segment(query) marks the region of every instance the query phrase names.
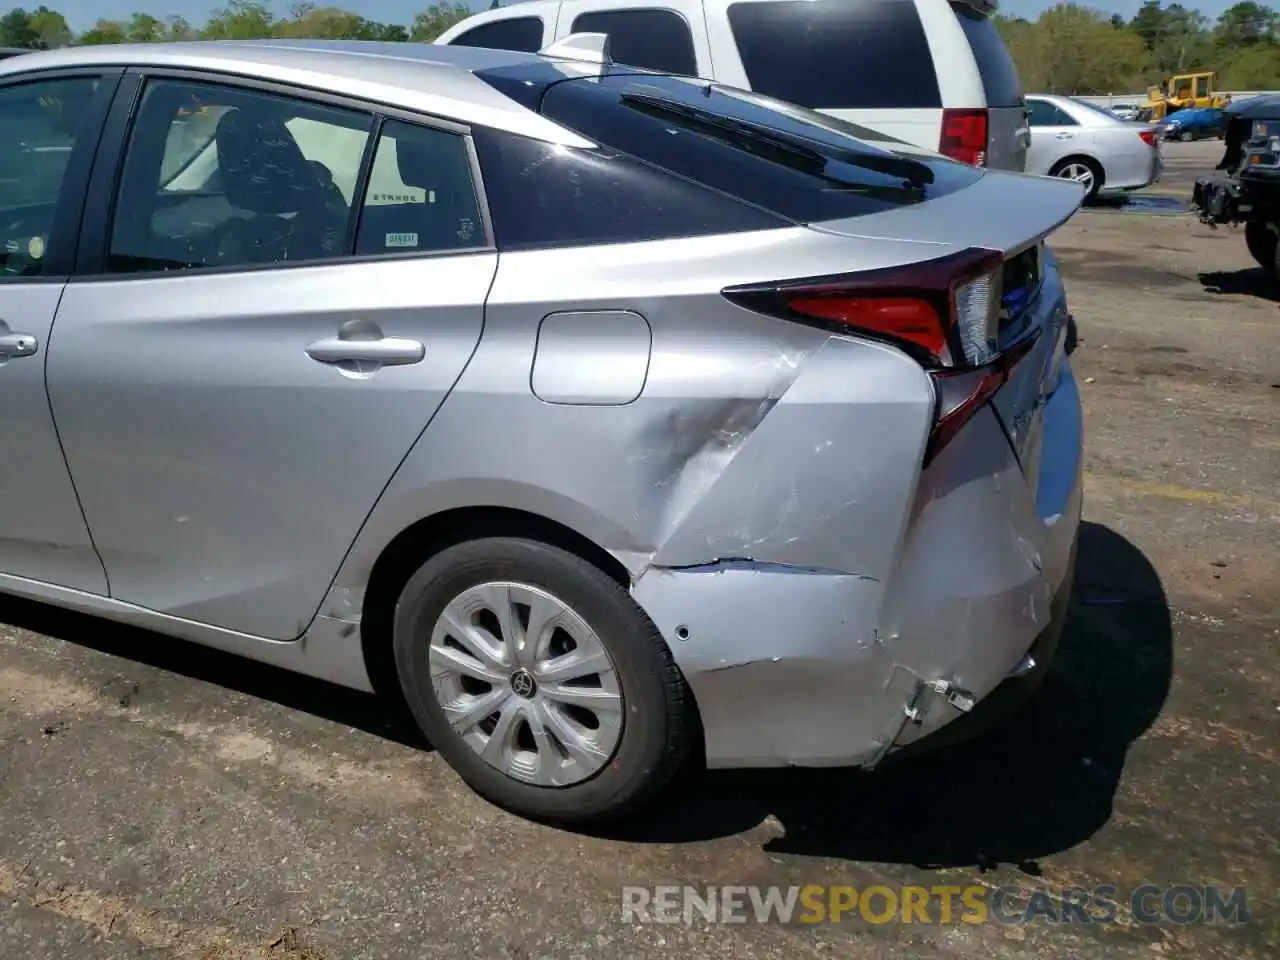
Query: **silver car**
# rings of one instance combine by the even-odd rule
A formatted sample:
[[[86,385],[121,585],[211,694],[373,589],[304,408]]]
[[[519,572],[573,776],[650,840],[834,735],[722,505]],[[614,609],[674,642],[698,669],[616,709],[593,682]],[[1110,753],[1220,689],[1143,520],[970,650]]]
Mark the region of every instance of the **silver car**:
[[[920,151],[865,142],[849,124],[711,83],[615,68],[591,35],[542,56],[470,48],[301,41],[86,47],[25,55],[0,65],[0,119],[23,130],[0,145],[9,169],[43,172],[0,179],[6,237],[0,304],[0,402],[4,410],[0,590],[138,625],[346,686],[403,696],[436,749],[479,794],[529,817],[566,822],[618,816],[656,794],[697,743],[710,766],[874,765],[962,717],[996,690],[1041,677],[1063,623],[1081,507],[1081,406],[1065,347],[1069,315],[1047,237],[1080,206],[1079,184],[985,171]],[[21,144],[45,141],[68,149],[33,159]]]
[[[1075,180],[1085,188],[1087,201],[1100,196],[1116,195],[1146,187],[1159,180],[1163,165],[1158,128],[1154,125],[1129,122],[1098,106],[1070,97],[1051,95],[1027,95],[1031,136],[1025,169],[1029,173]]]

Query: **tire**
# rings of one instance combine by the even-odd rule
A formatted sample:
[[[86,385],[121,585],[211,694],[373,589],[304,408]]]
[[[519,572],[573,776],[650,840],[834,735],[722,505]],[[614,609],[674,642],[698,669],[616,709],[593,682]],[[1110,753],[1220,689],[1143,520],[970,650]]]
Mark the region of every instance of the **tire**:
[[[687,758],[696,721],[687,687],[660,632],[622,586],[579,556],[540,542],[513,538],[485,538],[451,546],[428,560],[407,582],[395,609],[393,640],[396,669],[409,708],[431,744],[475,792],[501,808],[538,822],[586,824],[611,820],[641,807],[663,788]],[[447,606],[459,618],[480,616],[493,637],[505,632],[484,610],[512,602],[536,602],[544,610],[563,604],[555,629],[539,633],[549,645],[580,637],[579,651],[602,648],[613,669],[595,675],[603,697],[621,696],[613,710],[596,708],[595,755],[587,756],[563,725],[565,715],[585,719],[549,692],[567,687],[546,682],[532,664],[526,676],[510,653],[490,670],[489,692],[504,699],[480,724],[454,729],[433,683],[432,657],[443,671],[438,680],[445,703],[481,705],[473,697],[485,695],[483,682],[455,674],[446,659],[454,648],[472,650],[474,634],[464,647],[437,623]],[[472,589],[497,582],[518,585],[504,600],[501,586],[480,600]],[[503,769],[481,756],[482,744],[502,753]],[[555,771],[556,783],[531,771],[535,752],[538,771]],[[514,718],[505,727],[509,735],[494,743],[509,710]],[[521,780],[506,772],[515,766],[525,774]],[[534,723],[543,729],[543,737],[534,740]],[[513,626],[512,632],[523,635],[523,627]]]
[[[1087,157],[1069,157],[1057,162],[1049,171],[1049,176],[1071,179],[1077,179],[1069,173],[1076,167],[1087,168],[1091,175],[1091,181],[1083,199],[1083,203],[1089,203],[1096,199],[1104,181],[1104,173],[1097,161]]]
[[[1178,139],[1183,142],[1192,142],[1195,138],[1194,133],[1190,130],[1185,130],[1180,132]]]
[[[1246,224],[1245,233],[1246,243],[1249,251],[1259,265],[1268,270],[1274,271],[1276,267],[1278,248],[1277,236],[1265,223],[1251,222]]]

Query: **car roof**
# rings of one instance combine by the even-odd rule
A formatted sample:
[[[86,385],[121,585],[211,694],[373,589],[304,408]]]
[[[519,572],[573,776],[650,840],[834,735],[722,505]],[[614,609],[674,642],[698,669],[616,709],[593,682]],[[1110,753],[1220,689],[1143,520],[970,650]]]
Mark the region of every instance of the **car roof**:
[[[35,51],[0,61],[0,79],[13,74],[79,66],[158,67],[181,68],[246,77],[344,95],[461,122],[488,126],[554,143],[581,147],[593,144],[503,94],[475,74],[487,70],[525,66],[543,73],[548,66],[562,71],[566,78],[582,76],[583,65],[519,52],[415,43],[343,40],[210,41],[79,46],[50,51]]]

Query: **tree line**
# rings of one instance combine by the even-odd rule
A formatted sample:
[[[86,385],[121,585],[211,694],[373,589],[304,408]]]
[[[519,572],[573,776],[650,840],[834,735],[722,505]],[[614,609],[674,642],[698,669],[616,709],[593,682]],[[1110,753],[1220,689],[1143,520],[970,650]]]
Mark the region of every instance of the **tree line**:
[[[1176,72],[1215,70],[1217,89],[1280,89],[1280,14],[1251,0],[1234,4],[1213,22],[1197,10],[1159,0],[1147,0],[1131,20],[1076,3],[1063,3],[1047,9],[1035,21],[998,15],[996,22],[1014,58],[1025,90],[1074,94],[1134,93]],[[61,13],[43,4],[33,10],[16,8],[0,18],[0,46],[43,49],[79,44],[277,37],[429,42],[472,12],[465,4],[441,0],[416,15],[410,24],[383,23],[339,7],[301,2],[280,17],[262,0],[230,0],[199,27],[180,17],[136,13],[127,21],[104,20],[76,35]]]
[[[1147,0],[1131,20],[1075,3],[1060,4],[1044,11],[1035,21],[999,16],[996,22],[1016,63],[1024,90],[1084,95],[1138,92],[1176,73],[1216,71],[1216,90],[1280,90],[1280,15],[1268,7],[1249,0],[1230,6],[1213,22],[1197,10],[1174,2],[1164,6],[1160,0]]]

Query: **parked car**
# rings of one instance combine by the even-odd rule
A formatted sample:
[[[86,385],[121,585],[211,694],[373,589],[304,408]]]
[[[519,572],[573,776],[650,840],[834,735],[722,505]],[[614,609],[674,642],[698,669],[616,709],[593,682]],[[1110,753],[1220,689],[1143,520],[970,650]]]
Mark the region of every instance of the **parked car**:
[[[1080,100],[1063,96],[1036,94],[1027,97],[1030,116],[1031,140],[1025,172],[1074,180],[1085,188],[1086,200],[1143,188],[1157,181],[1163,166],[1159,137],[1155,125],[1123,122],[1102,108]]]
[[[1167,140],[1189,141],[1212,138],[1223,139],[1225,129],[1224,110],[1220,108],[1198,108],[1180,110],[1168,116],[1159,126],[1161,137]]]
[[[1140,112],[1140,108],[1133,105],[1114,105],[1107,108],[1108,112],[1120,119],[1128,122],[1137,121]]]
[[[447,30],[435,43],[534,52],[573,33],[600,32],[609,36],[611,58],[616,62],[671,73],[702,77],[814,109],[897,139],[971,163],[997,169],[1022,170],[1029,136],[1022,93],[1015,65],[992,20],[997,8],[991,0],[661,0],[533,0],[477,13]]]
[[[733,88],[608,65],[586,37],[561,46],[559,59],[503,51],[352,42],[286,41],[79,47],[0,65],[0,116],[40,124],[39,104],[79,118],[61,180],[5,212],[7,280],[0,288],[0,404],[7,413],[0,491],[15,508],[0,517],[0,590],[130,623],[360,690],[396,690],[442,757],[481,795],[533,818],[568,821],[618,816],[659,791],[696,741],[712,766],[867,765],[947,727],[985,699],[1044,675],[1069,598],[1081,501],[1081,407],[1069,359],[1065,292],[1046,238],[1078,209],[1079,185],[997,172],[857,139],[841,121]],[[195,99],[211,126],[204,144],[179,116]]]

